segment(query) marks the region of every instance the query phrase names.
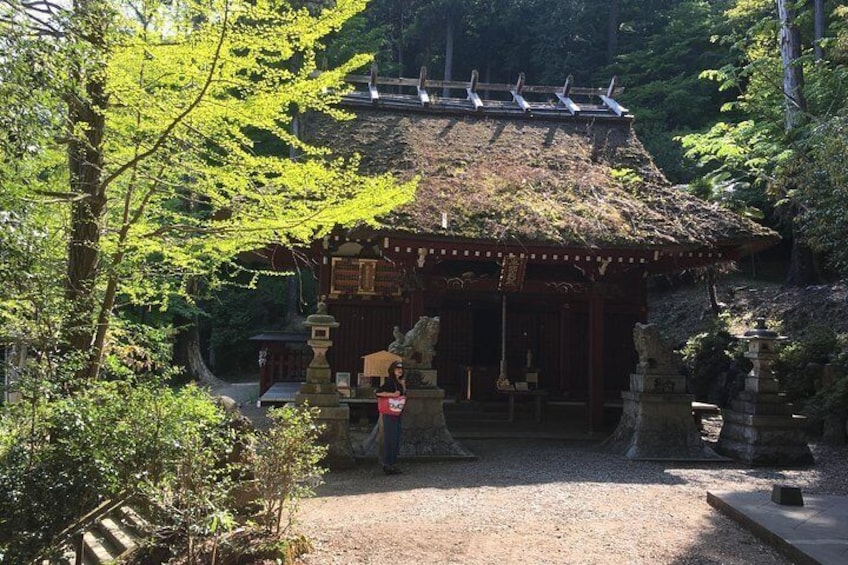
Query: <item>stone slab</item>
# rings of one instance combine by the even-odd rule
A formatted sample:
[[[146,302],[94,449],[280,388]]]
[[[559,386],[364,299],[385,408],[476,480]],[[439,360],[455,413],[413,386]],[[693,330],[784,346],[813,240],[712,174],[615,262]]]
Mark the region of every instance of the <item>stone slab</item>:
[[[842,496],[804,494],[804,506],[782,506],[771,501],[769,492],[707,492],[707,502],[712,506],[788,556],[795,564],[842,565],[848,563],[848,497]]]

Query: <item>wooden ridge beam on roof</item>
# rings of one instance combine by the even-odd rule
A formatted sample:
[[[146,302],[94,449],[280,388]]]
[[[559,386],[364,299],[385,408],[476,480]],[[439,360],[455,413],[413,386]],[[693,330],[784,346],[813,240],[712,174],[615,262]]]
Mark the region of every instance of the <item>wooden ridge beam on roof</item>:
[[[410,109],[451,113],[466,113],[470,111],[487,115],[530,116],[545,118],[581,117],[591,119],[632,119],[629,111],[614,100],[613,93],[621,91],[614,76],[607,89],[593,88],[578,88],[573,86],[573,76],[569,75],[562,87],[526,85],[525,73],[521,73],[514,85],[487,83],[479,83],[479,71],[473,70],[470,82],[429,80],[427,76],[427,67],[421,66],[419,78],[403,78],[379,77],[375,64],[368,75],[348,75],[345,80],[350,83],[366,85],[367,91],[355,90],[344,95],[343,103],[357,105],[363,104],[395,109]],[[445,90],[465,90],[465,99],[448,95],[433,98],[427,90],[435,88]],[[485,101],[478,95],[479,90],[509,93],[512,99],[508,100],[503,96],[495,96]],[[397,88],[381,94],[379,90],[381,85]],[[573,98],[574,94],[587,98],[578,104]],[[528,98],[528,94],[534,94],[535,98]],[[415,94],[408,92],[414,88]]]
[[[512,95],[514,101],[525,113],[529,113],[531,110],[529,103],[527,102],[521,94],[524,84],[525,77],[524,73],[520,73],[518,80],[514,88],[510,91]]]
[[[617,115],[622,116],[628,113],[630,111],[616,102],[612,97],[615,91],[617,78],[614,75],[605,95],[600,95],[601,99],[607,107]]]
[[[425,106],[430,106],[430,99],[428,94],[426,90],[427,80],[427,70],[426,66],[422,66],[420,70],[419,81],[417,89],[418,89],[418,95],[422,105]]]
[[[419,83],[419,78],[403,78],[376,76],[376,70],[373,74],[373,81],[376,85],[417,87]],[[562,92],[562,86],[538,85],[525,85],[521,88],[523,94],[549,94],[554,95]],[[428,78],[427,87],[434,89],[441,89],[445,88],[464,91],[468,88],[468,82],[456,81],[432,80]],[[610,96],[608,88],[571,87],[570,91],[571,95],[590,96]],[[489,83],[477,83],[476,91],[512,92],[515,88],[515,84]],[[345,82],[356,84],[372,84],[372,76],[366,75],[346,75]],[[616,84],[615,93],[620,93],[625,90]]]
[[[557,97],[565,106],[568,111],[573,115],[577,115],[581,112],[581,108],[570,97],[570,93],[572,86],[573,76],[569,74],[563,87],[562,92],[555,93]]]
[[[472,71],[471,79],[466,89],[467,95],[467,99],[472,102],[475,111],[481,110],[484,106],[482,101],[476,91],[479,75],[476,69]]]

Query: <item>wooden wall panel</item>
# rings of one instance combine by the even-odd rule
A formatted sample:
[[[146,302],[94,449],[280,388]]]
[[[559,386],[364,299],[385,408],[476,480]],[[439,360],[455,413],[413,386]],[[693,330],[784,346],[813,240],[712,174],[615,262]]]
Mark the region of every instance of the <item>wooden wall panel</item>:
[[[401,303],[382,303],[373,301],[360,303],[328,303],[328,312],[334,316],[341,326],[332,331],[333,346],[328,353],[328,359],[334,375],[338,371],[350,372],[353,378],[363,369],[361,356],[386,349],[394,339],[392,331],[393,327],[401,325]]]
[[[632,335],[634,325],[639,319],[639,313],[617,312],[606,314],[604,343],[605,359],[604,369],[605,383],[605,396],[606,400],[621,401],[620,391],[629,390],[629,374],[635,370],[638,357],[634,348]]]
[[[567,316],[568,323],[566,328],[567,334],[563,343],[564,362],[562,384],[563,394],[567,399],[584,400],[588,399],[589,375],[589,315],[585,308],[580,310],[572,308]]]
[[[561,357],[560,352],[562,341],[560,323],[561,309],[556,310],[539,312],[537,316],[537,348],[533,351],[534,357],[533,363],[539,370],[539,387],[550,391],[551,395],[559,395],[559,388],[562,369],[560,362]]]
[[[436,348],[437,353],[433,363],[438,372],[438,378],[439,386],[452,394],[459,394],[465,382],[464,368],[471,363],[472,335],[473,318],[471,309],[455,305],[442,307],[439,312],[440,320],[440,333]]]

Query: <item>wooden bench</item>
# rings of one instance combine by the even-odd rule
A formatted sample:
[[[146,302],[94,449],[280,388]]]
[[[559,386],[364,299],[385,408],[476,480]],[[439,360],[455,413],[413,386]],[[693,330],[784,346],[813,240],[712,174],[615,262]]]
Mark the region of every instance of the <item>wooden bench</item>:
[[[706,415],[720,415],[721,411],[718,405],[694,401],[691,403],[692,409],[692,415],[699,430],[703,429],[703,417]]]
[[[547,397],[548,393],[544,390],[519,390],[510,389],[506,390],[498,390],[498,394],[504,394],[508,396],[508,421],[511,423],[515,421],[515,397],[528,397],[534,399],[534,416],[537,423],[541,422],[542,403]]]

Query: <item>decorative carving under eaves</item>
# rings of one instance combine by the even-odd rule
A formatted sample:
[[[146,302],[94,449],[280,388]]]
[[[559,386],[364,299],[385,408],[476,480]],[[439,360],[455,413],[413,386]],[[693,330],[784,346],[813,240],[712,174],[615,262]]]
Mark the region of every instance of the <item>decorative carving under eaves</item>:
[[[484,280],[491,280],[487,277],[462,276],[460,277],[434,277],[431,279],[433,288],[441,290],[460,290],[473,288],[478,283]]]
[[[588,289],[586,283],[574,282],[547,282],[546,285],[550,290],[560,294],[586,294]]]

